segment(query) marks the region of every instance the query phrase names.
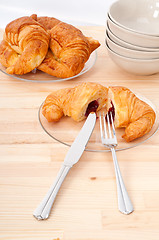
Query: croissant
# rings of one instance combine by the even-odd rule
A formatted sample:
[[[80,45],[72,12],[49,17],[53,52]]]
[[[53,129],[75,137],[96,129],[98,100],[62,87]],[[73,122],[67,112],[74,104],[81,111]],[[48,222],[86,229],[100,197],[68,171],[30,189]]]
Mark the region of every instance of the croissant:
[[[63,115],[72,117],[75,121],[81,121],[86,118],[89,114],[91,111],[95,112],[99,110],[103,107],[106,106],[108,100],[107,93],[108,93],[108,89],[99,84],[93,83],[83,83],[73,88],[69,88],[61,89],[57,91],[50,94],[46,99],[43,106],[42,111],[43,115],[46,117],[49,122],[54,121],[58,121]]]
[[[71,77],[79,73],[83,69],[86,62],[89,58],[91,53],[100,46],[99,42],[90,37],[85,37],[80,30],[69,24],[65,23],[53,18],[50,19],[46,17],[37,18],[39,23],[46,24],[46,28],[50,33],[50,48],[43,62],[38,68],[40,70],[56,77],[62,78],[66,78]]]
[[[125,128],[125,133],[122,137],[128,142],[132,141],[137,138],[141,137],[150,131],[155,121],[155,112],[148,104],[137,98],[135,94],[131,92],[128,88],[122,87],[109,87],[107,88],[99,84],[93,83],[83,83],[73,88],[69,88],[61,89],[57,91],[50,94],[46,99],[42,108],[42,112],[45,117],[49,122],[54,121],[58,121],[63,115],[72,117],[76,121],[81,121],[87,117],[90,112],[97,112],[103,109],[108,115],[111,111],[114,118],[114,123],[116,128]]]
[[[13,21],[7,25],[5,29],[4,40],[0,46],[1,51],[0,52],[0,62],[7,67],[6,72],[10,74],[24,74],[29,72],[39,66],[44,59],[47,53],[49,44],[49,35],[42,25],[33,19],[33,17],[23,17]],[[9,57],[11,59],[6,59]]]
[[[34,14],[31,16],[35,18],[33,19],[36,19],[40,24],[44,26],[46,30],[50,33],[50,30],[56,25],[61,22],[61,21],[55,18],[51,17],[38,17],[36,16],[38,15]],[[91,53],[97,48],[101,45],[100,44],[97,40],[95,40],[91,37],[85,37],[88,41],[90,45],[91,51]],[[82,34],[83,35],[81,31],[80,31],[76,28],[70,25],[72,27],[76,30],[80,32],[80,34]]]
[[[29,72],[36,68],[40,70],[56,77],[63,78],[67,78],[75,75],[79,73],[83,69],[86,62],[93,51],[100,46],[99,42],[90,37],[85,37],[80,30],[71,25],[65,23],[55,18],[51,17],[38,17],[35,13],[29,17],[23,17],[15,20],[10,23],[6,26],[4,37],[3,36],[3,41],[0,45],[0,60],[1,64],[7,68],[6,72],[10,74],[19,74],[21,75]]]
[[[125,133],[122,137],[128,142],[129,142],[137,138],[141,137],[150,131],[155,121],[155,117],[156,117],[154,110],[146,103],[141,100],[133,93],[127,88],[123,87],[109,87],[109,101],[112,105],[115,111],[115,116],[114,120],[115,126],[116,128],[120,128],[124,127],[125,129]]]

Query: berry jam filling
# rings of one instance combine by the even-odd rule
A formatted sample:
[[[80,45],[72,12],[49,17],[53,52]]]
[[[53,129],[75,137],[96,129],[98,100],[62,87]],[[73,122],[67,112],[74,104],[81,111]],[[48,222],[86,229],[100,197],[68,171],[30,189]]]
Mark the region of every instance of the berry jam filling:
[[[86,117],[92,112],[96,112],[97,108],[98,108],[99,104],[97,100],[93,100],[95,101],[90,102],[87,108],[85,115]]]
[[[111,100],[111,103],[112,107],[110,107],[107,114],[108,114],[110,120],[111,118],[110,113],[112,113],[112,117],[114,122],[115,116],[115,109],[113,104]]]

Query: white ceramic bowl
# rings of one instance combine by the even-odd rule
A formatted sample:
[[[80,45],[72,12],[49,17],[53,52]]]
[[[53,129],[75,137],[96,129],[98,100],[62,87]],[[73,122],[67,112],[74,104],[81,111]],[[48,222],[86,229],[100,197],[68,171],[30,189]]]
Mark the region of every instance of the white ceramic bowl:
[[[132,31],[148,35],[159,36],[159,1],[157,0],[122,0],[115,2],[111,5],[109,10],[109,14],[112,20],[117,24]]]
[[[123,47],[117,44],[110,39],[108,35],[106,35],[106,42],[109,48],[116,53],[122,56],[131,58],[140,59],[151,59],[149,60],[154,59],[159,59],[159,52],[154,52],[140,51],[129,49],[125,47]]]
[[[120,67],[126,71],[135,75],[151,75],[159,72],[159,59],[145,60],[138,59],[134,59],[126,57],[120,56],[122,55],[117,54],[111,50],[110,49],[108,46],[109,45],[106,45],[108,52],[109,55],[112,60]]]
[[[157,52],[155,51],[159,52],[159,48],[150,48],[142,47],[128,43],[122,40],[113,34],[110,30],[108,26],[108,24],[106,30],[107,34],[112,41],[123,47],[126,47],[127,48],[136,50],[141,51],[145,51],[149,52],[147,51],[153,52]]]
[[[159,37],[150,36],[142,34],[137,33],[132,31],[130,31],[122,27],[115,23],[110,19],[109,14],[108,16],[107,23],[112,33],[122,40],[131,44],[132,44],[143,47],[155,48],[159,48]]]

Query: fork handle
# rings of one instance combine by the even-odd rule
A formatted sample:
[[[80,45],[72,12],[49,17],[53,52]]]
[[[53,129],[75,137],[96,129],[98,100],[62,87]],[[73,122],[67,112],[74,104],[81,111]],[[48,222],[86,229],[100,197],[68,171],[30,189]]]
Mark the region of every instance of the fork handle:
[[[39,220],[43,220],[48,218],[53,204],[57,194],[61,186],[71,167],[69,166],[62,165],[62,166],[53,184],[50,188],[43,200],[41,202],[35,210],[33,214],[33,216]]]
[[[114,165],[115,169],[116,180],[117,184],[118,200],[118,206],[120,211],[125,214],[129,214],[134,211],[132,203],[130,199],[127,191],[123,180],[121,174],[119,166],[117,159],[116,152],[114,147],[112,147],[111,150],[113,158]]]

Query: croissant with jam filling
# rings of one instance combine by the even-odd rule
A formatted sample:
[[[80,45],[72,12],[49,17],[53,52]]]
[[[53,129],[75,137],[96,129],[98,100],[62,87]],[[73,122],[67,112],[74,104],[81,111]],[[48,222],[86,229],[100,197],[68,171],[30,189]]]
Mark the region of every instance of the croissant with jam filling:
[[[99,84],[93,83],[83,83],[73,88],[69,88],[61,89],[57,91],[50,94],[46,99],[42,109],[43,114],[47,119],[49,121],[58,121],[63,115],[72,117],[75,121],[81,121],[86,118],[89,114],[91,111],[95,112],[106,106],[108,98],[108,89],[105,87]]]
[[[93,83],[83,83],[73,88],[69,88],[61,89],[57,91],[50,94],[46,99],[42,108],[42,112],[48,121],[58,121],[63,115],[72,117],[76,121],[80,121],[86,118],[90,112],[97,112],[102,109],[106,111],[109,115],[110,110],[113,114],[114,122],[116,128],[125,128],[125,133],[122,137],[128,142],[132,141],[137,138],[141,137],[150,131],[154,123],[155,119],[155,113],[149,105],[138,98],[128,89],[124,87],[111,87],[107,88],[99,84]]]

